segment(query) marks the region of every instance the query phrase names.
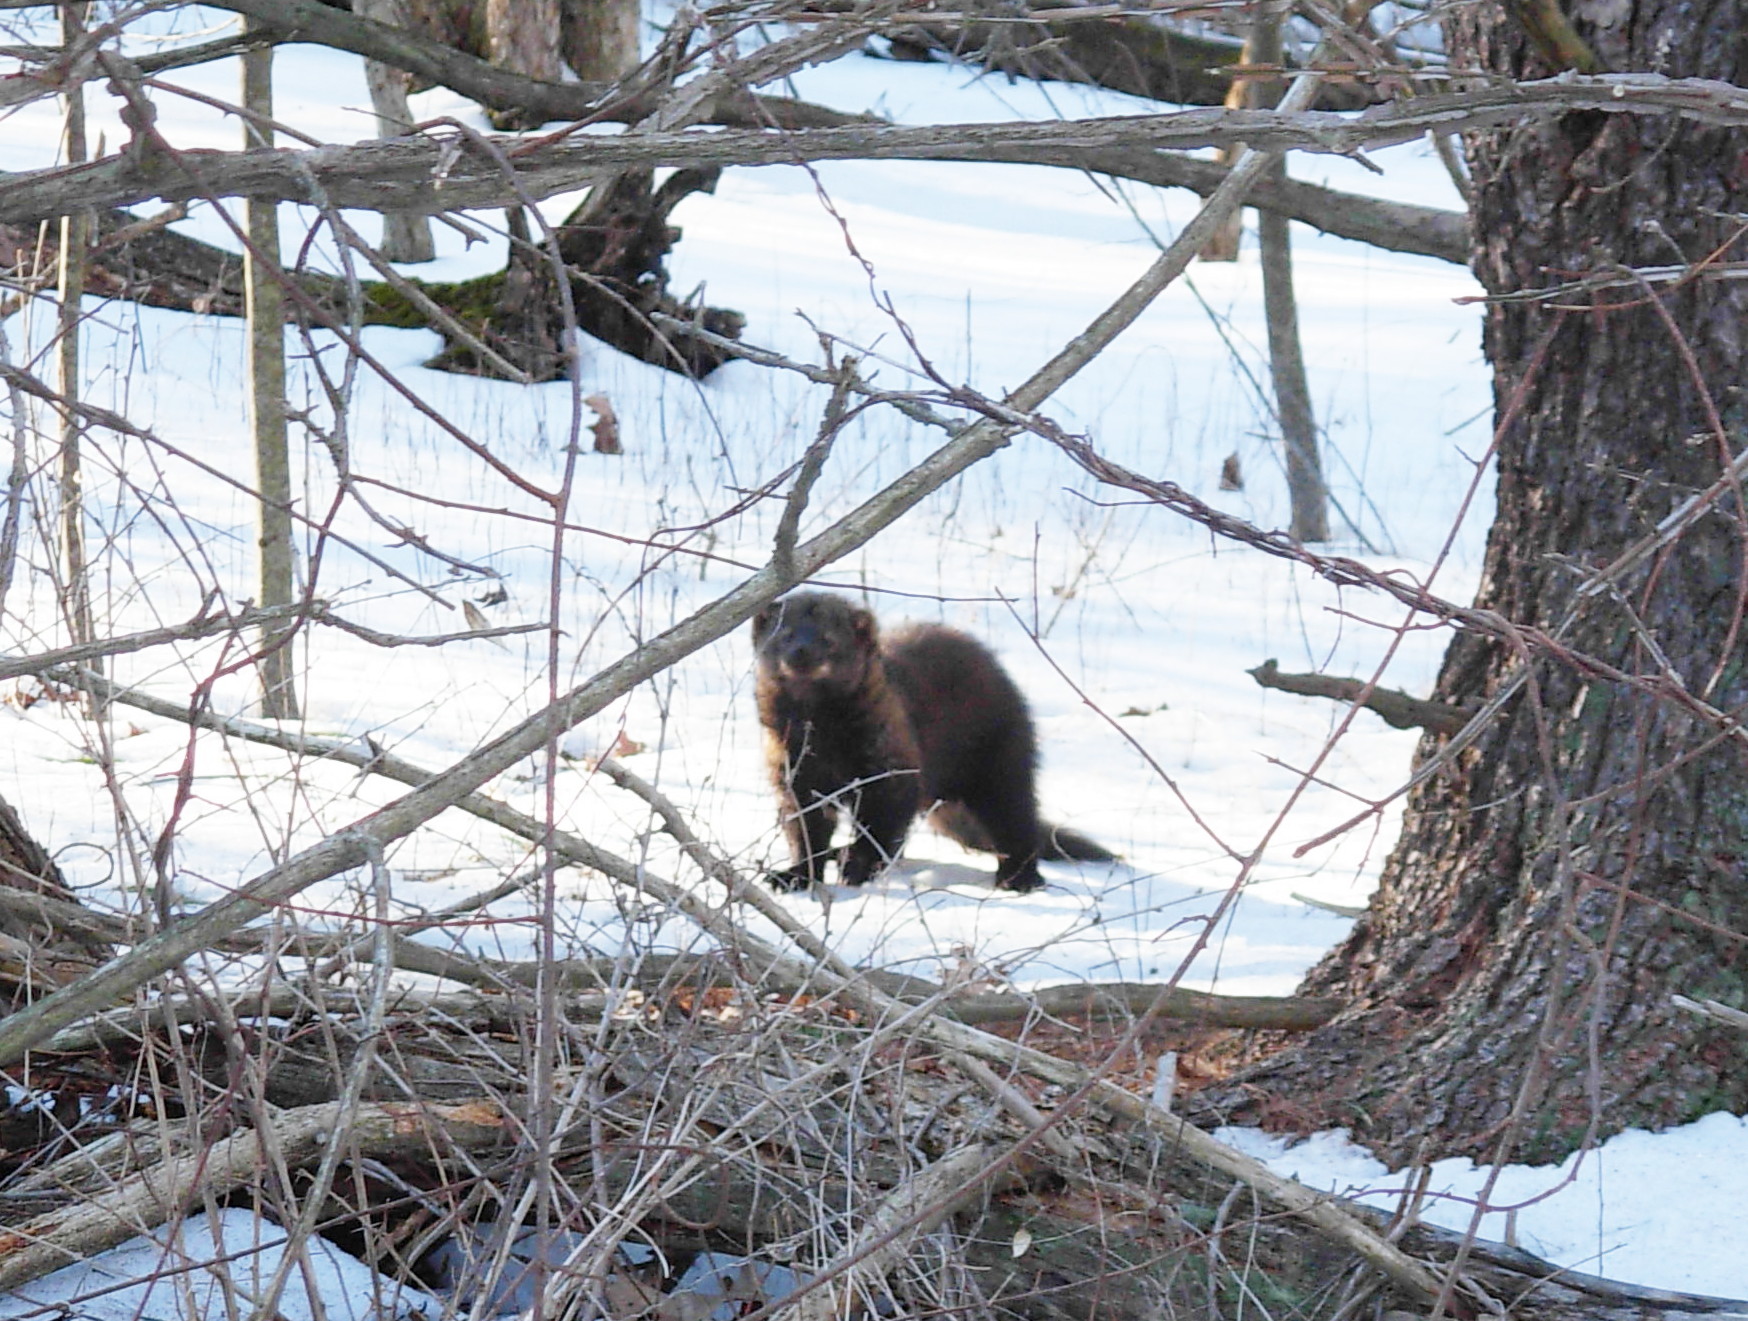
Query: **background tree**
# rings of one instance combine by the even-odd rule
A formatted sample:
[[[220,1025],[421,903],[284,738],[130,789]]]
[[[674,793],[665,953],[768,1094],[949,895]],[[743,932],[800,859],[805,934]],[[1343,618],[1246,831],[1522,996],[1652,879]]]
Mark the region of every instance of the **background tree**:
[[[1289,219],[1275,211],[1258,211],[1258,244],[1262,269],[1271,376],[1291,508],[1289,533],[1302,542],[1315,543],[1329,540],[1328,494],[1323,477],[1315,420],[1301,342],[1293,278]],[[1259,7],[1245,48],[1258,63],[1281,64],[1283,56],[1282,26],[1291,6],[1265,1]],[[1276,179],[1285,179],[1288,165],[1284,158],[1270,171]]]
[[[411,78],[402,70],[377,60],[365,60],[365,74],[380,137],[394,137],[411,131],[414,121],[407,101]],[[435,259],[430,219],[422,214],[395,211],[383,213],[382,256],[393,262],[423,262]],[[354,13],[392,26],[407,27],[408,17],[405,0],[355,0]]]
[[[1424,1137],[1441,1153],[1556,1158],[1598,1131],[1679,1123],[1711,1110],[1748,1106],[1739,1039],[1671,1004],[1673,994],[1739,1003],[1744,995],[1748,786],[1740,721],[1748,695],[1743,620],[1742,426],[1748,289],[1699,277],[1655,286],[1620,270],[1737,255],[1745,187],[1740,135],[1685,119],[1579,112],[1468,136],[1476,195],[1474,268],[1492,296],[1484,342],[1496,376],[1498,500],[1477,606],[1511,623],[1493,636],[1461,635],[1449,650],[1435,694],[1446,703],[1502,706],[1466,746],[1428,735],[1418,760],[1434,773],[1411,799],[1404,830],[1367,916],[1305,982],[1304,992],[1346,998],[1352,1007],[1301,1044],[1255,1067],[1217,1099],[1251,1113],[1284,1106],[1300,1124],[1342,1123],[1391,1160],[1411,1159]],[[1545,77],[1593,56],[1605,69],[1748,82],[1748,5],[1640,2],[1579,8],[1573,31],[1527,35],[1499,4],[1460,8],[1450,23],[1454,59],[1511,78]],[[1589,273],[1613,283],[1541,302],[1505,298]]]
[[[285,398],[284,312],[279,269],[280,237],[276,200],[251,198],[243,205],[249,245],[243,256],[248,331],[250,427],[253,435],[257,492],[258,600],[265,607],[289,606],[295,595],[295,545],[291,509],[293,492]],[[288,625],[283,623],[262,629],[260,670],[263,714],[276,719],[297,719],[298,707]],[[242,57],[241,105],[251,118],[244,121],[244,144],[249,147],[273,146],[272,46],[248,50]]]
[[[70,414],[61,425],[59,466],[60,482],[61,563],[65,608],[74,640],[90,642],[95,636],[87,563],[80,421]],[[61,217],[59,229],[57,377],[61,391],[70,398],[82,394],[79,333],[92,227],[90,212],[78,211]],[[84,86],[70,86],[65,97],[65,158],[71,166],[88,160]],[[61,41],[70,48],[85,38],[86,4],[70,3],[60,7]]]

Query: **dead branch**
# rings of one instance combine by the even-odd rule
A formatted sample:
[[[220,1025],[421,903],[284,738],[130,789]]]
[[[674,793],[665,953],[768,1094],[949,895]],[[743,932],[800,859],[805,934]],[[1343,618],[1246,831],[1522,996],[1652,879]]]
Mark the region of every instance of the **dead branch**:
[[[183,154],[200,167],[200,180],[123,152],[86,165],[11,175],[0,202],[0,222],[18,223],[147,201],[251,195],[315,204],[318,192],[335,206],[377,210],[431,211],[512,204],[524,196],[537,199],[582,187],[608,174],[635,168],[749,166],[843,159],[1012,160],[1014,151],[1083,152],[1116,148],[1186,149],[1244,143],[1256,150],[1351,154],[1418,139],[1427,132],[1469,130],[1578,110],[1679,115],[1726,127],[1748,126],[1748,91],[1710,80],[1624,73],[1484,86],[1377,106],[1354,117],[1325,111],[1199,109],[1163,114],[1071,121],[902,127],[864,124],[781,133],[735,130],[708,133],[653,131],[617,136],[582,135],[530,144],[504,139],[500,149],[514,157],[520,170],[515,182],[505,180],[496,154],[477,150],[464,136],[432,134],[293,152],[281,150]]]
[[[27,675],[38,675],[64,665],[80,664],[97,658],[128,654],[175,641],[193,640],[229,633],[239,633],[260,625],[293,619],[308,613],[301,604],[262,608],[246,606],[234,611],[209,612],[210,600],[186,623],[106,638],[19,657],[0,656],[0,680]]]
[[[1276,1179],[1262,1167],[1235,1153],[1110,1083],[1099,1083],[1093,1098],[1095,1105],[1119,1116],[1171,1129],[1169,1138],[1199,1162],[1240,1177],[1257,1176],[1253,1182],[1265,1194],[1401,1280],[1414,1281],[1412,1266],[1325,1200],[1295,1184]],[[920,1031],[948,1048],[1022,1070],[1070,1087],[1091,1077],[1086,1071],[1033,1050],[930,1016],[925,1005]],[[918,1011],[878,989],[867,974],[852,974],[847,978],[823,964],[810,971],[792,970],[787,974],[812,985],[822,980],[838,994],[886,1022],[909,1022],[915,1030]],[[643,870],[624,864],[619,877],[647,889],[657,885],[682,909],[700,908],[691,895]],[[707,911],[708,926],[735,948],[756,952],[768,947],[737,928],[720,909]],[[554,846],[564,853],[571,843],[561,837]],[[778,971],[786,961],[772,955],[770,963]],[[587,855],[599,852],[584,845]]]
[[[1120,8],[1049,2],[1029,5],[1025,15],[1004,14],[993,22],[974,13],[931,13],[914,9],[900,10],[888,31],[894,55],[917,60],[941,56],[1030,79],[1086,83],[1152,99],[1199,105],[1221,105],[1232,80],[1229,68],[1240,61],[1240,48],[1233,42],[1183,31]],[[1345,96],[1341,102],[1326,102],[1326,108],[1354,109],[1365,101]]]
[[[1311,673],[1290,674],[1281,672],[1276,661],[1271,659],[1247,671],[1261,686],[1303,696],[1318,697],[1359,704],[1373,711],[1392,727],[1399,729],[1421,728],[1440,735],[1454,735],[1465,726],[1473,713],[1461,707],[1416,697],[1399,690],[1383,689],[1358,679]]]
[[[1177,987],[1135,983],[1077,983],[1022,993],[955,994],[949,998],[942,1011],[966,1024],[1021,1021],[1040,1013],[1052,1017],[1120,1021],[1144,1015],[1213,1027],[1309,1031],[1332,1018],[1342,1007],[1331,1000],[1297,997],[1252,997],[1220,995]]]
[[[932,1230],[960,1206],[981,1195],[992,1170],[990,1147],[966,1146],[934,1162],[897,1187],[869,1211],[856,1238],[814,1278],[813,1287],[787,1315],[797,1321],[832,1321],[855,1313],[859,1281],[882,1277],[909,1253],[916,1238]]]
[[[1325,233],[1388,250],[1430,256],[1461,265],[1469,260],[1467,216],[1459,211],[1361,197],[1290,178],[1264,177],[1253,186],[1245,204],[1305,223]],[[1117,147],[1084,151],[1059,151],[1030,147],[1009,152],[992,149],[975,159],[1051,165],[1088,170],[1152,185],[1186,187],[1208,197],[1228,172],[1221,163],[1144,147]]]
[[[1090,1071],[1016,1043],[1012,1043],[941,1016],[944,1000],[925,1005],[914,1032],[954,1052],[1022,1070],[1085,1095],[1092,1106],[1121,1119],[1141,1124],[1201,1164],[1241,1179],[1336,1243],[1351,1249],[1417,1298],[1427,1302],[1439,1296],[1438,1282],[1429,1272],[1323,1196],[1271,1173],[1265,1167]],[[821,960],[814,976],[879,1022],[906,1018],[905,1004],[880,988],[866,973],[844,978],[841,962]],[[1178,240],[1196,250],[1203,238],[1186,230]],[[1152,1003],[1162,1007],[1166,999],[1154,990]],[[795,925],[783,914],[785,930]]]
[[[1334,1001],[1316,998],[1227,996],[1147,983],[1072,983],[1015,993],[957,992],[921,978],[871,968],[858,973],[899,1003],[912,1006],[938,1000],[941,1014],[969,1024],[1016,1023],[1040,1017],[1093,1021],[1127,1021],[1142,1015],[1203,1026],[1245,1030],[1310,1031],[1332,1019],[1342,1006]],[[486,989],[534,988],[541,966],[533,961],[503,961],[458,955],[408,940],[396,941],[396,966]],[[804,992],[815,983],[811,972],[798,980],[792,967],[742,967],[736,975],[707,959],[650,956],[631,981],[645,989],[669,984],[726,987],[750,981],[786,995]],[[600,989],[614,983],[615,959],[571,959],[548,967],[567,989]]]
[[[389,26],[313,0],[225,0],[214,6],[258,20],[262,30],[245,38],[209,43],[134,61],[141,72],[157,72],[268,44],[308,42],[355,53],[413,74],[420,81],[446,87],[490,109],[527,111],[536,121],[593,119],[628,123],[646,115],[665,88],[644,88],[641,94],[617,97],[603,103],[617,85],[601,82],[554,83],[518,74],[413,31]],[[847,114],[783,97],[761,96],[739,89],[719,98],[712,110],[722,123],[747,126],[804,127],[862,121],[869,116]],[[75,70],[57,62],[8,79],[0,90],[0,106],[63,92],[69,79],[91,77],[90,56]]]
[[[1670,997],[1671,1003],[1676,1007],[1727,1025],[1738,1030],[1748,1031],[1748,1014],[1739,1009],[1709,998],[1697,1001],[1686,996],[1677,994]]]
[[[1383,1239],[1328,1196],[1271,1173],[1265,1166],[1215,1140],[1189,1123],[1084,1068],[1017,1043],[1010,1042],[935,1016],[922,1024],[922,1033],[943,1046],[963,1051],[1086,1094],[1088,1103],[1109,1115],[1142,1126],[1167,1146],[1203,1165],[1244,1181],[1270,1202],[1300,1218],[1330,1240],[1352,1250],[1412,1296],[1428,1303],[1439,1296],[1439,1281],[1426,1267]]]
[[[51,1212],[0,1234],[0,1290],[9,1289],[156,1227],[189,1203],[200,1188],[219,1196],[258,1177],[266,1162],[263,1134],[250,1129],[204,1147],[165,1156],[159,1163],[107,1191],[103,1197]],[[495,1148],[506,1142],[506,1124],[495,1101],[481,1100],[451,1105],[390,1104],[357,1106],[350,1114],[338,1103],[308,1107],[276,1115],[271,1136],[287,1164],[295,1169],[320,1159],[332,1145],[343,1140],[369,1155],[422,1155],[442,1146],[477,1151]]]
[[[1102,1112],[1146,1127],[1200,1164],[1241,1179],[1333,1241],[1351,1249],[1415,1297],[1428,1302],[1440,1296],[1439,1282],[1425,1269],[1326,1198],[1269,1172],[1266,1168],[1091,1071],[941,1016],[944,999],[925,1003],[914,1031],[952,1052],[991,1061],[1070,1088]],[[906,1007],[864,975],[844,976],[843,964],[834,957],[821,958],[814,974],[837,994],[881,1022],[906,1021]],[[1206,231],[1193,225],[1181,233],[1178,242],[1193,253],[1204,240]],[[779,925],[788,932],[795,924],[782,912]],[[1153,1005],[1161,1006],[1166,999],[1155,991]],[[1297,90],[1307,94],[1309,86],[1302,83]],[[1058,1113],[1067,1114],[1068,1103]]]
[[[41,1049],[57,1053],[72,1053],[125,1043],[137,1045],[151,1032],[168,1032],[183,1024],[217,1022],[228,1016],[256,1015],[289,1019],[313,1008],[307,988],[281,982],[264,991],[252,990],[216,1000],[212,996],[169,995],[146,1005],[113,1010],[69,1027],[51,1038]],[[480,995],[477,991],[435,991],[403,987],[396,991],[396,1010],[440,1015],[459,1021],[489,1021],[506,1007],[503,998]],[[356,999],[349,992],[326,990],[329,1013],[352,1004]]]
[[[26,67],[0,80],[0,106],[15,105],[63,93],[69,82],[91,77],[95,68],[89,49],[76,53],[81,56],[69,65],[67,49],[63,48],[39,48]],[[141,54],[131,61],[140,74],[150,75],[230,57],[277,44],[285,38],[250,33],[233,35],[151,54]]]

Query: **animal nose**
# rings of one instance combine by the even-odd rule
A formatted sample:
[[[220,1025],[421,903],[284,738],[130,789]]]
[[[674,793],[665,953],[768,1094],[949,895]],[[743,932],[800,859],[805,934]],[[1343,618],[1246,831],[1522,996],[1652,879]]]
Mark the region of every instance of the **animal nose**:
[[[783,665],[795,673],[810,673],[820,668],[824,661],[823,650],[816,645],[806,642],[798,642],[786,648],[781,658]]]

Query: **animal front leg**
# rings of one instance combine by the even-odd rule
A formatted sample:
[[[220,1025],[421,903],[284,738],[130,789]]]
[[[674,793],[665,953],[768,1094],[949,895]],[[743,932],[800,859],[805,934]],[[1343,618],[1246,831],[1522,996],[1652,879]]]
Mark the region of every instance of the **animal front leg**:
[[[857,789],[853,812],[855,835],[842,864],[842,880],[847,885],[862,885],[895,861],[901,852],[911,822],[917,810],[919,793],[916,772],[909,770],[897,770],[870,781]]]
[[[838,810],[834,800],[816,796],[804,807],[791,792],[785,795],[783,826],[790,849],[792,864],[788,868],[772,872],[769,878],[774,887],[781,890],[799,890],[823,882],[827,862],[831,854],[831,840],[837,827]]]

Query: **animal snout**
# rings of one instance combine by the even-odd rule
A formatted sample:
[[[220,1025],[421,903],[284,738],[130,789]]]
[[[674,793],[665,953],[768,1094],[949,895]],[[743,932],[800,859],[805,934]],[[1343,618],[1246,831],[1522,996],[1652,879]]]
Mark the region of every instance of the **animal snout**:
[[[824,677],[830,671],[830,657],[819,649],[798,647],[788,650],[778,658],[778,667],[784,677],[794,679],[816,679]]]

